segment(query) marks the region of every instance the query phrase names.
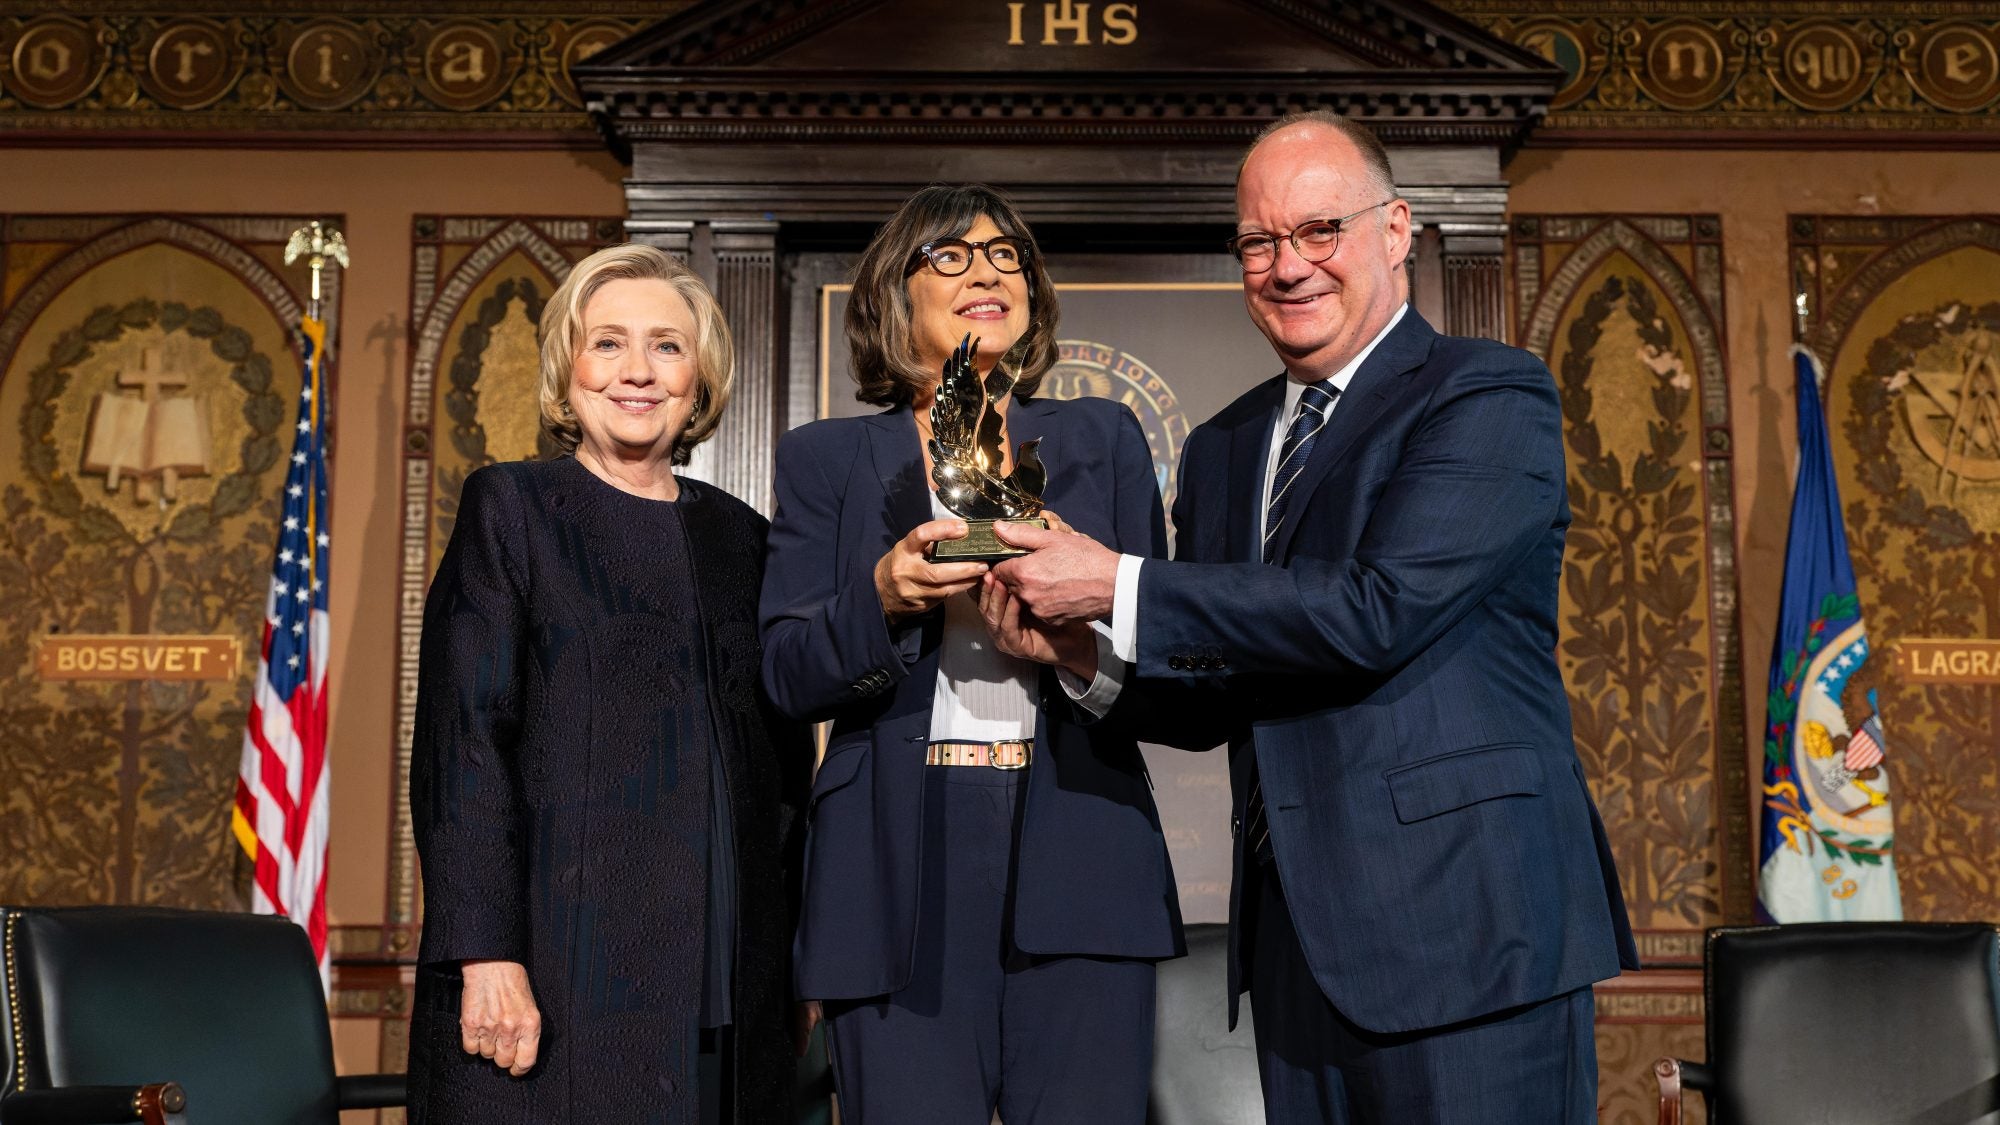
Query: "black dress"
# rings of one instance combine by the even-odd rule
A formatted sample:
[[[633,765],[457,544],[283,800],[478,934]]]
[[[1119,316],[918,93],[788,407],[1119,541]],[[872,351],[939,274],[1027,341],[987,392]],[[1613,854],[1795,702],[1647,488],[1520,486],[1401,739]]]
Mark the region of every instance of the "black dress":
[[[637,498],[599,479],[572,458],[482,468],[466,481],[456,527],[426,603],[411,784],[412,813],[424,877],[425,914],[411,1038],[411,1119],[414,1125],[693,1123],[698,1105],[695,1058],[703,1024],[731,1023],[735,1122],[791,1121],[786,977],[795,880],[795,822],[812,756],[803,728],[777,716],[761,696],[755,616],[767,523],[723,491],[685,480],[676,503]],[[507,959],[525,963],[545,1027],[535,1070],[518,1080],[459,1048],[460,960]]]

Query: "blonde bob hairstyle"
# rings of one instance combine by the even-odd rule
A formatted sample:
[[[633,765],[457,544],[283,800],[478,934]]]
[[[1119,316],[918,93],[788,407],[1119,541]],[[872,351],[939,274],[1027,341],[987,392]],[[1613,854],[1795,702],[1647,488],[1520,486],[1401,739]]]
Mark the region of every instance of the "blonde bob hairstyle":
[[[569,401],[574,363],[584,345],[584,313],[591,299],[609,282],[624,280],[657,280],[666,282],[685,300],[695,318],[694,356],[697,368],[697,387],[693,414],[671,453],[672,465],[687,465],[693,449],[714,434],[731,393],[734,360],[732,340],[718,303],[700,277],[678,259],[655,247],[634,243],[603,249],[578,262],[544,307],[540,323],[541,347],[539,401],[543,434],[564,453],[573,453],[581,438],[580,426]]]

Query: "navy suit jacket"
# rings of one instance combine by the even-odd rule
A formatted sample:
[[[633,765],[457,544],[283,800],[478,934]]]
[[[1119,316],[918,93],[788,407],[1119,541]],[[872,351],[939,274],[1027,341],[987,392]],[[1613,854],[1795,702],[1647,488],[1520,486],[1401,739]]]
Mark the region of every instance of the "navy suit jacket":
[[[1253,763],[1262,780],[1278,873],[1308,962],[1321,988],[1343,1016],[1374,1032],[1430,1028],[1557,996],[1638,965],[1613,862],[1572,741],[1568,703],[1555,657],[1561,560],[1569,517],[1558,393],[1547,368],[1528,353],[1486,340],[1439,336],[1412,308],[1356,371],[1295,483],[1270,566],[1261,562],[1262,484],[1284,377],[1262,383],[1189,435],[1175,508],[1176,562],[1146,562],[1138,585],[1138,689],[1113,710],[1150,739],[1196,748],[1229,740],[1237,815],[1241,817]],[[1245,843],[1238,834],[1232,917],[1240,919]],[[1245,966],[1232,956],[1232,1008]]]
[[[794,950],[799,995],[817,1000],[885,995],[906,985],[911,972],[922,870],[943,859],[921,854],[926,751],[942,635],[942,608],[894,626],[886,621],[873,583],[874,566],[890,546],[932,515],[915,422],[907,406],[873,416],[814,422],[783,435],[776,456],[776,506],[761,602],[765,682],[776,707],[795,717],[834,724],[810,797],[805,902]],[[1161,959],[1184,953],[1176,891],[1143,758],[1132,738],[1111,726],[1085,724],[1051,674],[1045,670],[1017,860],[1011,940],[1024,953]],[[1050,476],[1044,502],[1078,530],[1122,551],[1155,558],[1165,554],[1165,532],[1152,460],[1137,420],[1121,404],[1095,399],[1062,402],[1028,399],[1010,407],[1008,430],[1013,442],[1037,437]],[[965,847],[1006,848],[1009,840],[963,840]]]

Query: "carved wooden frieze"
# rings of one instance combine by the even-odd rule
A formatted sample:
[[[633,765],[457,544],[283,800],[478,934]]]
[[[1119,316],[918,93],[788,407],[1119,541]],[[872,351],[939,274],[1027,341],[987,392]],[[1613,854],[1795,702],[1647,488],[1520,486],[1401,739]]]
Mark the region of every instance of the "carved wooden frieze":
[[[249,133],[300,130],[385,133],[526,131],[565,134],[574,142],[595,143],[569,69],[680,5],[520,2],[473,8],[446,2],[407,6],[340,2],[294,6],[239,4],[197,16],[112,0],[59,5],[0,0],[0,124],[16,135],[74,142],[76,131]]]
[[[1099,4],[994,0],[709,0],[595,57],[578,71],[576,79],[621,143],[783,141],[1180,142],[1238,145],[1274,118],[1302,109],[1331,108],[1368,120],[1388,143],[1507,144],[1519,138],[1537,119],[1559,72],[1544,59],[1430,6],[1382,0],[1189,0]]]
[[[1531,6],[1514,0],[1448,0],[1446,7],[1562,67],[1565,77],[1536,136],[1537,142],[1723,142],[1786,137],[1817,145],[1851,143],[2000,144],[2000,15],[1990,3],[1783,2],[1753,6],[1724,3],[1659,3],[1646,0],[1555,0]]]
[[[884,45],[931,21],[908,18],[893,0],[633,2],[524,0],[478,6],[460,2],[213,5],[198,16],[131,0],[82,0],[57,6],[26,0],[0,0],[0,122],[17,138],[75,144],[76,132],[268,134],[299,130],[412,138],[435,133],[529,133],[575,145],[597,143],[572,71],[607,48],[675,23],[689,33],[660,39],[646,61],[688,73],[671,94],[606,88],[603,103],[616,133],[665,139],[742,137],[742,119],[775,115],[796,138],[924,134],[1019,140],[1061,134],[1066,120],[1095,117],[1080,133],[1094,139],[1232,139],[1277,113],[1320,104],[1374,120],[1393,143],[1516,139],[1532,125],[1537,140],[1560,143],[1765,143],[1785,136],[1817,143],[1965,144],[2000,137],[2000,25],[1990,4],[1971,1],[1735,4],[1634,0],[1449,0],[1423,20],[1390,4],[1294,0],[1228,0],[1240,13],[1204,32],[1200,0],[1081,4],[971,0],[949,6],[971,31],[953,34],[966,51],[1000,50],[995,62],[1040,74],[1013,87],[949,90],[967,58],[957,53],[918,83],[857,81],[825,29],[844,21]],[[779,88],[704,81],[777,56],[800,68]],[[1148,92],[1142,70],[1175,52],[1215,73]],[[1263,73],[1228,54],[1228,30],[1279,20],[1282,31],[1243,36],[1262,45]],[[1369,70],[1423,73],[1426,80],[1380,85],[1320,81],[1325,74]],[[1495,47],[1542,58],[1562,71],[1552,104],[1545,75],[1495,54]]]

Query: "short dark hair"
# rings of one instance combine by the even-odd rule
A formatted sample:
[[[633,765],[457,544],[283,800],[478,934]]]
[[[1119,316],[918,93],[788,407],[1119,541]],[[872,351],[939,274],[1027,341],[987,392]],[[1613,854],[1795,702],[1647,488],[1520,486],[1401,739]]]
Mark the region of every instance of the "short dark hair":
[[[1239,184],[1242,171],[1252,153],[1267,139],[1278,132],[1298,124],[1314,123],[1335,131],[1355,145],[1377,187],[1388,197],[1399,197],[1389,157],[1379,138],[1366,125],[1337,111],[1323,108],[1289,114],[1271,123],[1261,130],[1239,159],[1236,178]]]
[[[1029,296],[1028,352],[1014,394],[1028,398],[1058,358],[1055,336],[1060,306],[1029,226],[1006,197],[988,185],[931,185],[913,194],[877,232],[860,258],[845,315],[845,328],[859,401],[886,406],[912,402],[920,390],[936,384],[941,372],[920,367],[914,351],[906,280],[911,262],[926,242],[963,235],[984,215],[1006,235],[1021,239],[1028,248],[1023,270]]]

